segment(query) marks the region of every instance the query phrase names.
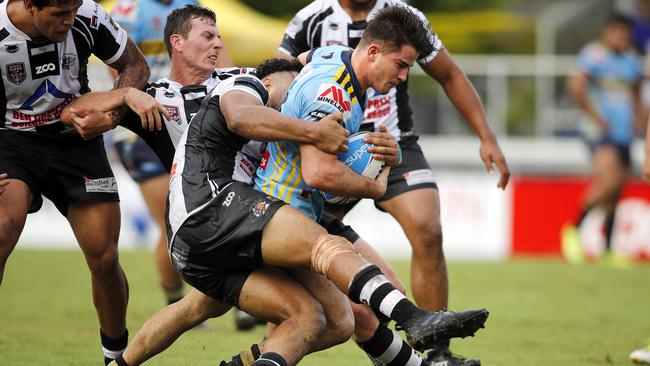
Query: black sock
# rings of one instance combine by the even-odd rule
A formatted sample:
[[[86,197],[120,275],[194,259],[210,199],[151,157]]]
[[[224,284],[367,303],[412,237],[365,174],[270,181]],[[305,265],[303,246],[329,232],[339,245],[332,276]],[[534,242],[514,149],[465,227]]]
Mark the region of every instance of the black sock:
[[[227,363],[224,361],[222,361],[221,365],[232,366],[252,366],[256,360],[260,358],[261,352],[258,344],[254,344],[249,347],[243,350],[236,355],[232,357],[231,361]]]
[[[168,305],[176,302],[183,298],[183,284],[181,283],[180,285],[172,287],[167,287],[163,285],[161,285],[162,288],[166,298]]]
[[[285,360],[282,356],[276,353],[272,352],[264,352],[260,357],[253,365],[258,366],[289,366]]]
[[[369,356],[387,366],[426,366],[425,361],[397,334],[388,328],[380,324],[374,335],[370,340],[363,342],[358,342],[358,344]]]
[[[104,334],[100,328],[100,335],[101,341],[104,357],[104,364],[107,365],[114,359],[123,352],[127,345],[128,341],[128,330],[125,330],[124,334],[118,339],[112,338]]]
[[[124,359],[122,355],[123,354],[119,354],[114,360],[117,365],[118,366],[129,366],[129,365]]]
[[[612,210],[611,212],[607,212],[604,225],[605,225],[605,238],[606,252],[610,252],[612,248],[612,246],[611,248],[612,242],[611,242],[616,211]]]
[[[348,292],[349,298],[356,303],[363,303],[369,305],[375,311],[387,316],[399,324],[403,324],[413,317],[424,312],[405,297],[400,291],[395,288],[376,265],[369,265],[357,273],[352,280]]]

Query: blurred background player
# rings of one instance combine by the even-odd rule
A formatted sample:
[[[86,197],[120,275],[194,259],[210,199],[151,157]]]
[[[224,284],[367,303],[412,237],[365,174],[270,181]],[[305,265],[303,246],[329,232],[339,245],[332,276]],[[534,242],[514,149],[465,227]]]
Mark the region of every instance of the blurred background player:
[[[607,21],[602,33],[601,39],[587,44],[580,52],[578,60],[578,69],[571,77],[569,83],[569,91],[576,104],[597,129],[597,137],[589,142],[592,153],[592,182],[585,194],[582,211],[577,219],[571,224],[565,225],[562,230],[562,246],[565,256],[570,262],[579,263],[583,261],[584,257],[577,229],[592,208],[602,209],[605,213],[604,233],[605,239],[605,250],[608,254],[612,248],[612,235],[615,219],[616,207],[625,184],[629,176],[631,163],[630,148],[635,132],[642,129],[646,117],[640,96],[640,87],[643,76],[641,63],[636,52],[632,47],[630,21],[627,17],[615,15]]]
[[[2,88],[4,113],[0,134],[0,171],[7,174],[8,184],[0,198],[0,282],[8,257],[18,242],[28,214],[39,211],[43,202],[42,196],[48,197],[67,219],[82,250],[91,273],[93,302],[99,319],[101,340],[105,363],[109,362],[126,347],[128,335],[125,318],[128,299],[128,289],[126,277],[119,263],[117,245],[120,227],[119,199],[116,182],[108,161],[101,136],[87,141],[60,122],[60,111],[82,94],[89,92],[87,70],[88,57],[93,54],[118,71],[115,86],[124,97],[128,87],[142,88],[149,75],[149,69],[141,53],[122,28],[114,22],[101,6],[90,0],[25,1],[11,0],[0,4],[0,25],[2,29],[0,61],[3,74]]]
[[[160,232],[155,249],[155,261],[159,276],[159,280],[168,304],[179,300],[183,295],[183,283],[179,274],[172,268],[166,249],[164,218],[168,179],[168,173],[156,155],[142,139],[124,129],[118,128],[112,135],[112,140],[122,163],[133,180],[137,183],[150,214]],[[197,4],[196,0],[119,0],[113,8],[112,15],[128,33],[143,53],[151,69],[150,80],[157,81],[170,75],[170,56],[165,46],[164,31],[167,15],[174,9],[182,7],[187,4]],[[223,52],[222,47],[215,57],[218,66],[231,65],[231,59]]]
[[[374,201],[378,208],[391,214],[403,228],[412,248],[411,267],[412,292],[417,304],[428,311],[444,309],[448,307],[448,279],[442,244],[442,230],[440,220],[440,200],[435,179],[417,141],[419,137],[413,129],[412,113],[408,100],[408,81],[399,84],[385,95],[369,90],[363,122],[361,129],[373,131],[381,124],[385,125],[399,142],[403,156],[403,162],[391,170],[386,195]],[[283,57],[294,57],[313,48],[335,44],[343,44],[356,48],[368,23],[378,11],[386,6],[404,4],[398,0],[316,0],[298,12],[288,25],[277,55]],[[501,174],[498,187],[504,189],[508,182],[510,171],[485,114],[482,104],[474,88],[460,68],[456,65],[438,37],[431,30],[426,19],[422,13],[412,8],[429,29],[433,51],[429,54],[419,56],[418,62],[426,73],[440,84],[449,98],[480,139],[480,155],[490,173],[494,170],[491,165],[495,162]],[[430,361],[447,362],[451,365],[480,365],[479,360],[466,360],[451,354],[448,342],[442,342],[427,354]],[[332,208],[340,218],[352,208],[354,204],[341,208]]]

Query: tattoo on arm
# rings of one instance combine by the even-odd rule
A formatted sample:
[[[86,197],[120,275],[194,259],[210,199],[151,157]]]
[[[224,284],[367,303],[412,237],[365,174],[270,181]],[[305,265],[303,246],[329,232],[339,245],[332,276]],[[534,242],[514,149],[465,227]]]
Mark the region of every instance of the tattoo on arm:
[[[129,87],[140,89],[146,84],[150,75],[150,71],[147,63],[142,53],[133,41],[128,37],[126,46],[122,55],[113,63],[109,66],[117,70],[118,74],[114,83],[114,88]],[[119,115],[123,116],[126,110],[127,106],[122,106],[119,110]]]

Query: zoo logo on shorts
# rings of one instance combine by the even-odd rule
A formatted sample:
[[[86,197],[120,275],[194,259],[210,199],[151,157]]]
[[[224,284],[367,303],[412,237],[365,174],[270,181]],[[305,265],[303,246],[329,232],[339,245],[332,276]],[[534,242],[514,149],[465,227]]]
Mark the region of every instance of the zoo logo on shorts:
[[[253,215],[257,217],[260,217],[265,214],[270,206],[270,203],[266,201],[261,201],[257,203],[256,203],[252,210]]]
[[[118,193],[117,183],[115,177],[102,178],[94,179],[90,179],[87,177],[83,178],[87,193]]]

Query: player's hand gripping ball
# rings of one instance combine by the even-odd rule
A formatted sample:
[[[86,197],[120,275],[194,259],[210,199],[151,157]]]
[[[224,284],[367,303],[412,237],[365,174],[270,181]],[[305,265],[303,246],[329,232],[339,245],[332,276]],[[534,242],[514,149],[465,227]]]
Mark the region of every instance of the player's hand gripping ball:
[[[372,154],[368,150],[372,145],[368,144],[363,141],[363,137],[370,132],[363,131],[354,134],[349,137],[347,145],[349,149],[347,152],[339,156],[338,160],[344,163],[355,172],[371,179],[376,179],[385,164],[384,161],[374,159]],[[322,192],[323,196],[328,203],[335,204],[343,204],[355,201],[357,198],[349,198],[341,197],[328,193]]]

